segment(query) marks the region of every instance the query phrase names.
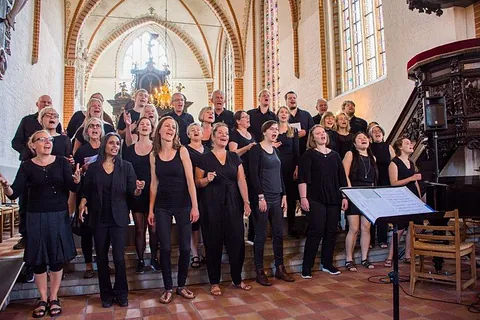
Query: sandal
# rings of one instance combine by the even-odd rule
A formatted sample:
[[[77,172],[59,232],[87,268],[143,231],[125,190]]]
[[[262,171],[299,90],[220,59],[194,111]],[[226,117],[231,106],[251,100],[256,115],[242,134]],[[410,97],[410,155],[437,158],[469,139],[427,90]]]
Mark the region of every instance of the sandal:
[[[392,259],[386,259],[384,263],[384,267],[390,268],[391,266],[392,268]]]
[[[45,316],[47,312],[48,303],[45,301],[40,300],[40,301],[37,302],[37,305],[35,309],[33,310],[32,315],[33,318],[41,318]]]
[[[213,284],[215,285],[211,285],[210,289],[210,293],[214,296],[222,296],[222,292],[218,284]]]
[[[197,256],[195,256],[191,258],[191,267],[196,269],[201,267],[201,262],[199,257]]]
[[[386,243],[380,243],[380,248],[384,248],[382,249],[388,248],[388,244]]]
[[[232,282],[233,287],[246,291],[250,291],[252,288],[253,287],[247,284],[242,281],[241,283],[237,285]]]
[[[368,259],[364,259],[366,260],[362,260],[361,263],[362,266],[368,269],[373,269],[375,268],[373,264],[368,261]]]
[[[356,272],[358,271],[354,263],[352,262],[354,261],[346,261],[345,263],[345,267],[348,271],[352,272]]]
[[[404,258],[403,263],[406,264],[411,264],[411,258]]]
[[[178,295],[186,299],[193,299],[195,298],[195,294],[191,291],[185,287],[181,287],[183,288],[177,288],[176,293]]]
[[[55,317],[60,315],[62,312],[62,310],[59,299],[55,299],[57,300],[51,300],[50,303],[49,313],[51,317]]]
[[[165,290],[162,294],[159,300],[160,303],[165,304],[169,304],[173,299],[173,291],[171,290]]]

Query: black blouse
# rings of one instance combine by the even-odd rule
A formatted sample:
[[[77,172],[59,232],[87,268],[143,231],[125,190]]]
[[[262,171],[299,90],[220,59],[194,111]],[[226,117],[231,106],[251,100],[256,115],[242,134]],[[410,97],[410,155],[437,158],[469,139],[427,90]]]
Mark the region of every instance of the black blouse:
[[[231,131],[230,136],[230,142],[234,142],[237,143],[237,149],[240,149],[250,144],[251,143],[255,142],[255,137],[251,134],[251,139],[248,139],[241,134],[238,130],[235,129]],[[241,156],[240,157],[243,163],[243,166],[246,173],[248,172],[249,168],[249,157],[248,155],[249,151],[247,151]]]
[[[299,167],[299,183],[307,183],[307,197],[312,200],[331,205],[337,205],[341,204],[342,196],[340,189],[342,187],[347,187],[347,183],[345,171],[340,157],[337,152],[331,150],[328,154],[324,154],[314,149],[309,149],[301,156]]]
[[[70,157],[72,154],[72,145],[70,140],[68,136],[62,134],[57,136],[53,137],[54,141],[53,142],[52,155],[67,157]]]
[[[18,171],[14,183],[12,184],[13,194],[8,198],[15,199],[20,195],[27,192],[28,202],[27,200],[27,212],[55,212],[64,211],[68,209],[67,203],[69,194],[69,191],[77,192],[80,185],[73,182],[71,165],[65,157],[60,156],[56,156],[54,162],[44,167],[36,164],[31,160],[22,162]]]
[[[289,170],[293,172],[298,164],[300,155],[299,150],[299,143],[298,132],[295,128],[293,137],[288,137],[286,132],[278,135],[277,141],[282,143],[278,148],[280,158],[282,162],[282,166],[283,170]]]
[[[82,168],[86,162],[90,164],[91,163],[95,162],[96,159],[98,155],[99,148],[93,148],[91,144],[89,143],[83,145],[78,149],[74,155],[75,164],[76,163],[78,163]]]
[[[329,142],[327,146],[328,148],[338,152],[337,142],[339,134],[334,130],[329,129],[325,129],[327,134],[328,134],[329,140]]]

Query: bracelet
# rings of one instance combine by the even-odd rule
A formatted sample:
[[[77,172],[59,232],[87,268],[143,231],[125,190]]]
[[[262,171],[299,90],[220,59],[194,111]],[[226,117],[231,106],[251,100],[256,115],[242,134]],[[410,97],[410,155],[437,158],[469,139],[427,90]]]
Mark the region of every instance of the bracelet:
[[[250,201],[244,201],[244,204],[246,204],[250,205]]]

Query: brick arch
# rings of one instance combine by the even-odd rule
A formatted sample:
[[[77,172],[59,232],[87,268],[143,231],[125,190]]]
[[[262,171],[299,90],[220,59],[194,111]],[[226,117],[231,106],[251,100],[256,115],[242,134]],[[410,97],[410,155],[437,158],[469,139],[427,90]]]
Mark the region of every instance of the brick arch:
[[[114,41],[132,30],[148,24],[157,24],[166,28],[180,38],[189,48],[194,54],[202,70],[204,78],[209,78],[213,77],[207,61],[202,54],[199,48],[191,37],[173,23],[167,22],[155,16],[146,16],[128,22],[118,27],[105,39],[96,47],[90,58],[86,69],[86,73],[90,73],[100,56],[108,47]]]
[[[83,0],[79,2],[74,15],[72,23],[69,30],[66,42],[65,55],[66,61],[75,59],[76,53],[76,46],[80,32],[87,17],[91,14],[94,9],[102,0]],[[201,0],[206,3],[218,19],[230,40],[234,54],[234,64],[236,76],[242,76],[244,68],[243,63],[243,57],[239,40],[225,13],[216,0]],[[80,7],[84,4],[83,8]]]

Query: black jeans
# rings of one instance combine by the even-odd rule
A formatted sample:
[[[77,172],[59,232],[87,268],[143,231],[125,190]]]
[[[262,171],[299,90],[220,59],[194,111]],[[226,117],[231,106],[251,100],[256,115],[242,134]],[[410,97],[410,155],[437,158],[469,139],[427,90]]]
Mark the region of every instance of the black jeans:
[[[93,237],[92,232],[89,227],[85,227],[84,234],[82,234],[81,239],[81,247],[83,255],[84,255],[85,263],[92,263],[93,251]]]
[[[171,237],[172,217],[175,217],[176,225],[179,236],[179,251],[180,251],[178,263],[178,275],[177,279],[178,287],[184,287],[187,279],[190,255],[190,246],[192,230],[190,218],[191,207],[186,208],[156,209],[155,215],[157,236],[160,242],[160,263],[165,290],[172,290],[173,286],[171,263]]]
[[[321,253],[321,262],[324,267],[329,267],[333,266],[333,256],[336,243],[336,233],[338,221],[341,209],[341,205],[328,205],[309,199],[310,210],[307,214],[308,223],[307,236],[304,249],[303,270],[311,270],[314,265],[315,259],[320,243],[323,237]]]
[[[121,227],[114,225],[106,225],[98,224],[93,230],[97,259],[98,275],[100,290],[100,294],[101,300],[109,302],[115,297],[122,299],[126,299],[128,295],[128,285],[127,281],[125,261],[124,257],[127,227]],[[108,254],[110,243],[112,246],[113,261],[115,266],[115,283],[112,290],[108,264]]]
[[[378,222],[374,224],[376,225],[372,225],[370,231],[371,236],[371,240],[370,242],[373,246],[375,243],[375,239],[377,239],[379,244],[387,244],[388,223],[384,222]],[[376,230],[376,234],[375,236],[375,232]]]
[[[267,211],[262,213],[259,209],[258,204],[253,207],[253,217],[255,225],[254,256],[256,270],[263,269],[264,253],[264,247],[267,236],[267,228],[269,217],[271,218],[273,247],[274,254],[275,266],[283,265],[283,212],[281,206],[281,199],[279,196],[278,200],[271,203],[267,202]]]

